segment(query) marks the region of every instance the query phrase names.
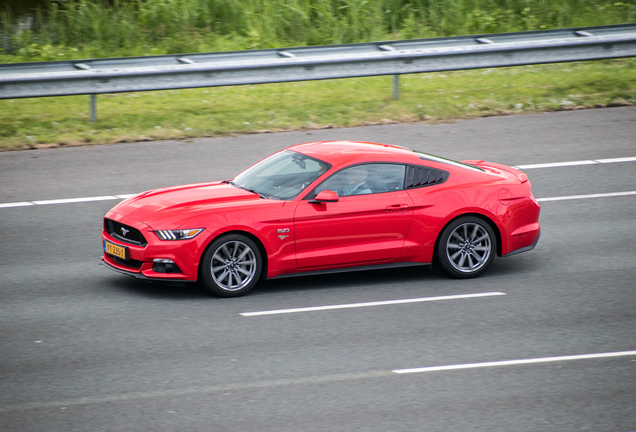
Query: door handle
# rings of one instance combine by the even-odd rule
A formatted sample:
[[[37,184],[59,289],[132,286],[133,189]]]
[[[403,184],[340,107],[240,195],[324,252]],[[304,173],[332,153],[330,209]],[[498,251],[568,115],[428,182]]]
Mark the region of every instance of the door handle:
[[[405,204],[396,204],[388,206],[386,208],[387,213],[388,212],[399,211],[403,211],[407,209],[408,209],[409,206]]]

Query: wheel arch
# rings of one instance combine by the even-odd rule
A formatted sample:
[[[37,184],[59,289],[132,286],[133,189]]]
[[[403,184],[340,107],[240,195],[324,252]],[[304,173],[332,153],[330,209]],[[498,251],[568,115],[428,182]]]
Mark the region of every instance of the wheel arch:
[[[447,226],[448,226],[456,220],[462,217],[469,216],[473,216],[481,219],[489,225],[495,234],[497,243],[496,255],[500,258],[502,251],[502,239],[500,230],[496,223],[489,217],[483,214],[474,212],[468,212],[457,215],[446,222],[441,228],[438,232],[435,243],[433,255],[434,260],[437,260],[437,252],[439,244],[440,239],[443,233]]]
[[[264,280],[267,276],[268,264],[268,258],[266,250],[261,240],[255,235],[247,231],[237,229],[223,232],[215,236],[210,238],[207,244],[203,250],[200,256],[203,257],[214,241],[221,237],[228,235],[237,234],[243,235],[247,237],[254,242],[257,246],[261,255],[263,266],[260,277],[260,280]],[[197,280],[200,280],[201,276],[201,269],[202,259],[200,259],[198,264],[197,273]]]

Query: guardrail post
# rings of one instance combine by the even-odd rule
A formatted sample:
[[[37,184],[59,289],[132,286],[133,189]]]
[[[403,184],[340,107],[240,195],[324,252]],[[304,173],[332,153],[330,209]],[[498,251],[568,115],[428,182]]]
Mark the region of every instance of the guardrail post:
[[[399,75],[393,75],[393,100],[399,100]]]
[[[90,98],[90,122],[95,122],[96,120],[96,95],[91,93]]]

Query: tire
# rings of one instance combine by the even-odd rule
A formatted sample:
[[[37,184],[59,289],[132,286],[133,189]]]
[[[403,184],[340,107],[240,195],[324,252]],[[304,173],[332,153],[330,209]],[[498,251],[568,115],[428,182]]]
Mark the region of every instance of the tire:
[[[494,231],[485,220],[477,216],[463,216],[453,221],[443,230],[438,243],[436,253],[438,263],[442,270],[451,277],[464,279],[477,277],[484,273],[493,262],[497,249],[497,241]]]
[[[255,242],[246,236],[239,234],[228,234],[215,239],[208,248],[203,257],[201,271],[202,278],[204,287],[213,294],[220,297],[237,297],[246,294],[257,284],[263,267],[261,253]]]

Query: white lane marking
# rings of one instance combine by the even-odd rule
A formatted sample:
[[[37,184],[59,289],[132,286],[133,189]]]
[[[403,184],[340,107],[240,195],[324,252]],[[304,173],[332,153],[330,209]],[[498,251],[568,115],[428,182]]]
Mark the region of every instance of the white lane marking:
[[[400,374],[438,371],[489,367],[525,364],[563,361],[587,359],[626,356],[636,355],[636,351],[624,351],[622,352],[616,352],[576,355],[564,356],[540,358],[500,361],[466,364],[462,364],[442,366],[427,367],[406,369],[398,369],[391,371]]]
[[[121,195],[105,196],[87,197],[63,199],[47,200],[43,200],[24,202],[0,203],[0,208],[20,207],[25,206],[42,205],[63,204],[76,203],[100,201],[113,200],[128,199],[138,194],[123,194]]]
[[[627,157],[623,158],[618,158],[602,159],[596,160],[596,162],[603,163],[612,163],[629,162],[636,161],[636,157]]]
[[[27,206],[40,205],[63,204],[100,201],[111,200],[126,199],[134,196],[138,194],[127,194],[123,195],[106,196],[94,197],[89,197],[65,199],[50,200],[23,202],[0,203],[0,208],[6,208]],[[541,202],[556,201],[571,200],[597,198],[624,196],[636,194],[636,191],[626,191],[624,192],[601,193],[597,194],[578,195],[555,197],[537,198],[537,201]]]
[[[240,315],[248,317],[253,316],[269,315],[316,311],[340,309],[365,307],[400,304],[433,301],[470,298],[505,295],[505,293],[499,292],[489,292],[487,293],[481,293],[458,295],[431,297],[383,301],[360,303],[310,307],[287,309],[265,311],[240,313]]]
[[[168,397],[176,397],[189,395],[218,393],[236,390],[246,390],[288,386],[304,386],[335,382],[344,382],[352,380],[386,378],[391,376],[395,373],[409,373],[410,369],[386,371],[374,371],[355,373],[305,377],[301,378],[288,378],[259,381],[213,385],[205,385],[185,388],[96,396],[87,396],[70,399],[44,402],[29,402],[0,405],[0,413],[24,410],[54,408],[69,406],[135,401],[135,400]],[[636,355],[636,351],[627,351],[614,353],[592,354],[580,356],[553,357],[554,359],[571,360],[578,358],[591,358]],[[543,359],[530,359],[536,362]],[[433,368],[420,368],[424,370]]]
[[[97,197],[90,197],[66,199],[5,203],[0,203],[0,208],[5,208],[35,205],[63,204],[85,202],[122,199],[126,199],[134,196],[137,194],[122,194],[118,195]],[[515,168],[522,170],[542,168],[548,168],[574,166],[597,164],[601,164],[627,162],[632,162],[636,161],[636,157],[624,157],[620,158],[613,158],[593,160],[587,160],[563,162],[525,165],[515,166]],[[538,201],[556,201],[564,199],[575,199],[592,198],[610,196],[632,195],[632,192],[626,192],[624,193],[588,195],[584,195],[569,197],[560,197],[539,199]]]
[[[549,163],[537,164],[516,166],[515,168],[522,170],[530,169],[562,167],[571,166],[588,165],[597,164],[597,162],[590,160],[585,160],[583,161],[575,161],[565,162]]]
[[[572,200],[585,199],[598,198],[611,197],[632,195],[636,195],[636,191],[628,191],[624,192],[604,193],[595,194],[566,196],[556,197],[538,198],[537,201],[542,202],[555,201]]]
[[[527,165],[523,165],[514,167],[521,170],[531,169],[548,168],[560,167],[575,166],[585,165],[600,164],[612,163],[629,162],[636,161],[636,157],[626,157],[622,158],[612,158],[608,159],[588,160],[573,161],[552,163],[535,164]]]
[[[62,204],[84,202],[100,201],[109,200],[116,200],[120,198],[113,196],[99,196],[97,197],[86,197],[80,198],[60,199],[52,200],[36,201],[32,201],[32,204],[39,205]]]
[[[14,202],[12,203],[8,203],[0,204],[0,208],[17,207],[26,206],[30,206],[35,205],[31,202]]]

